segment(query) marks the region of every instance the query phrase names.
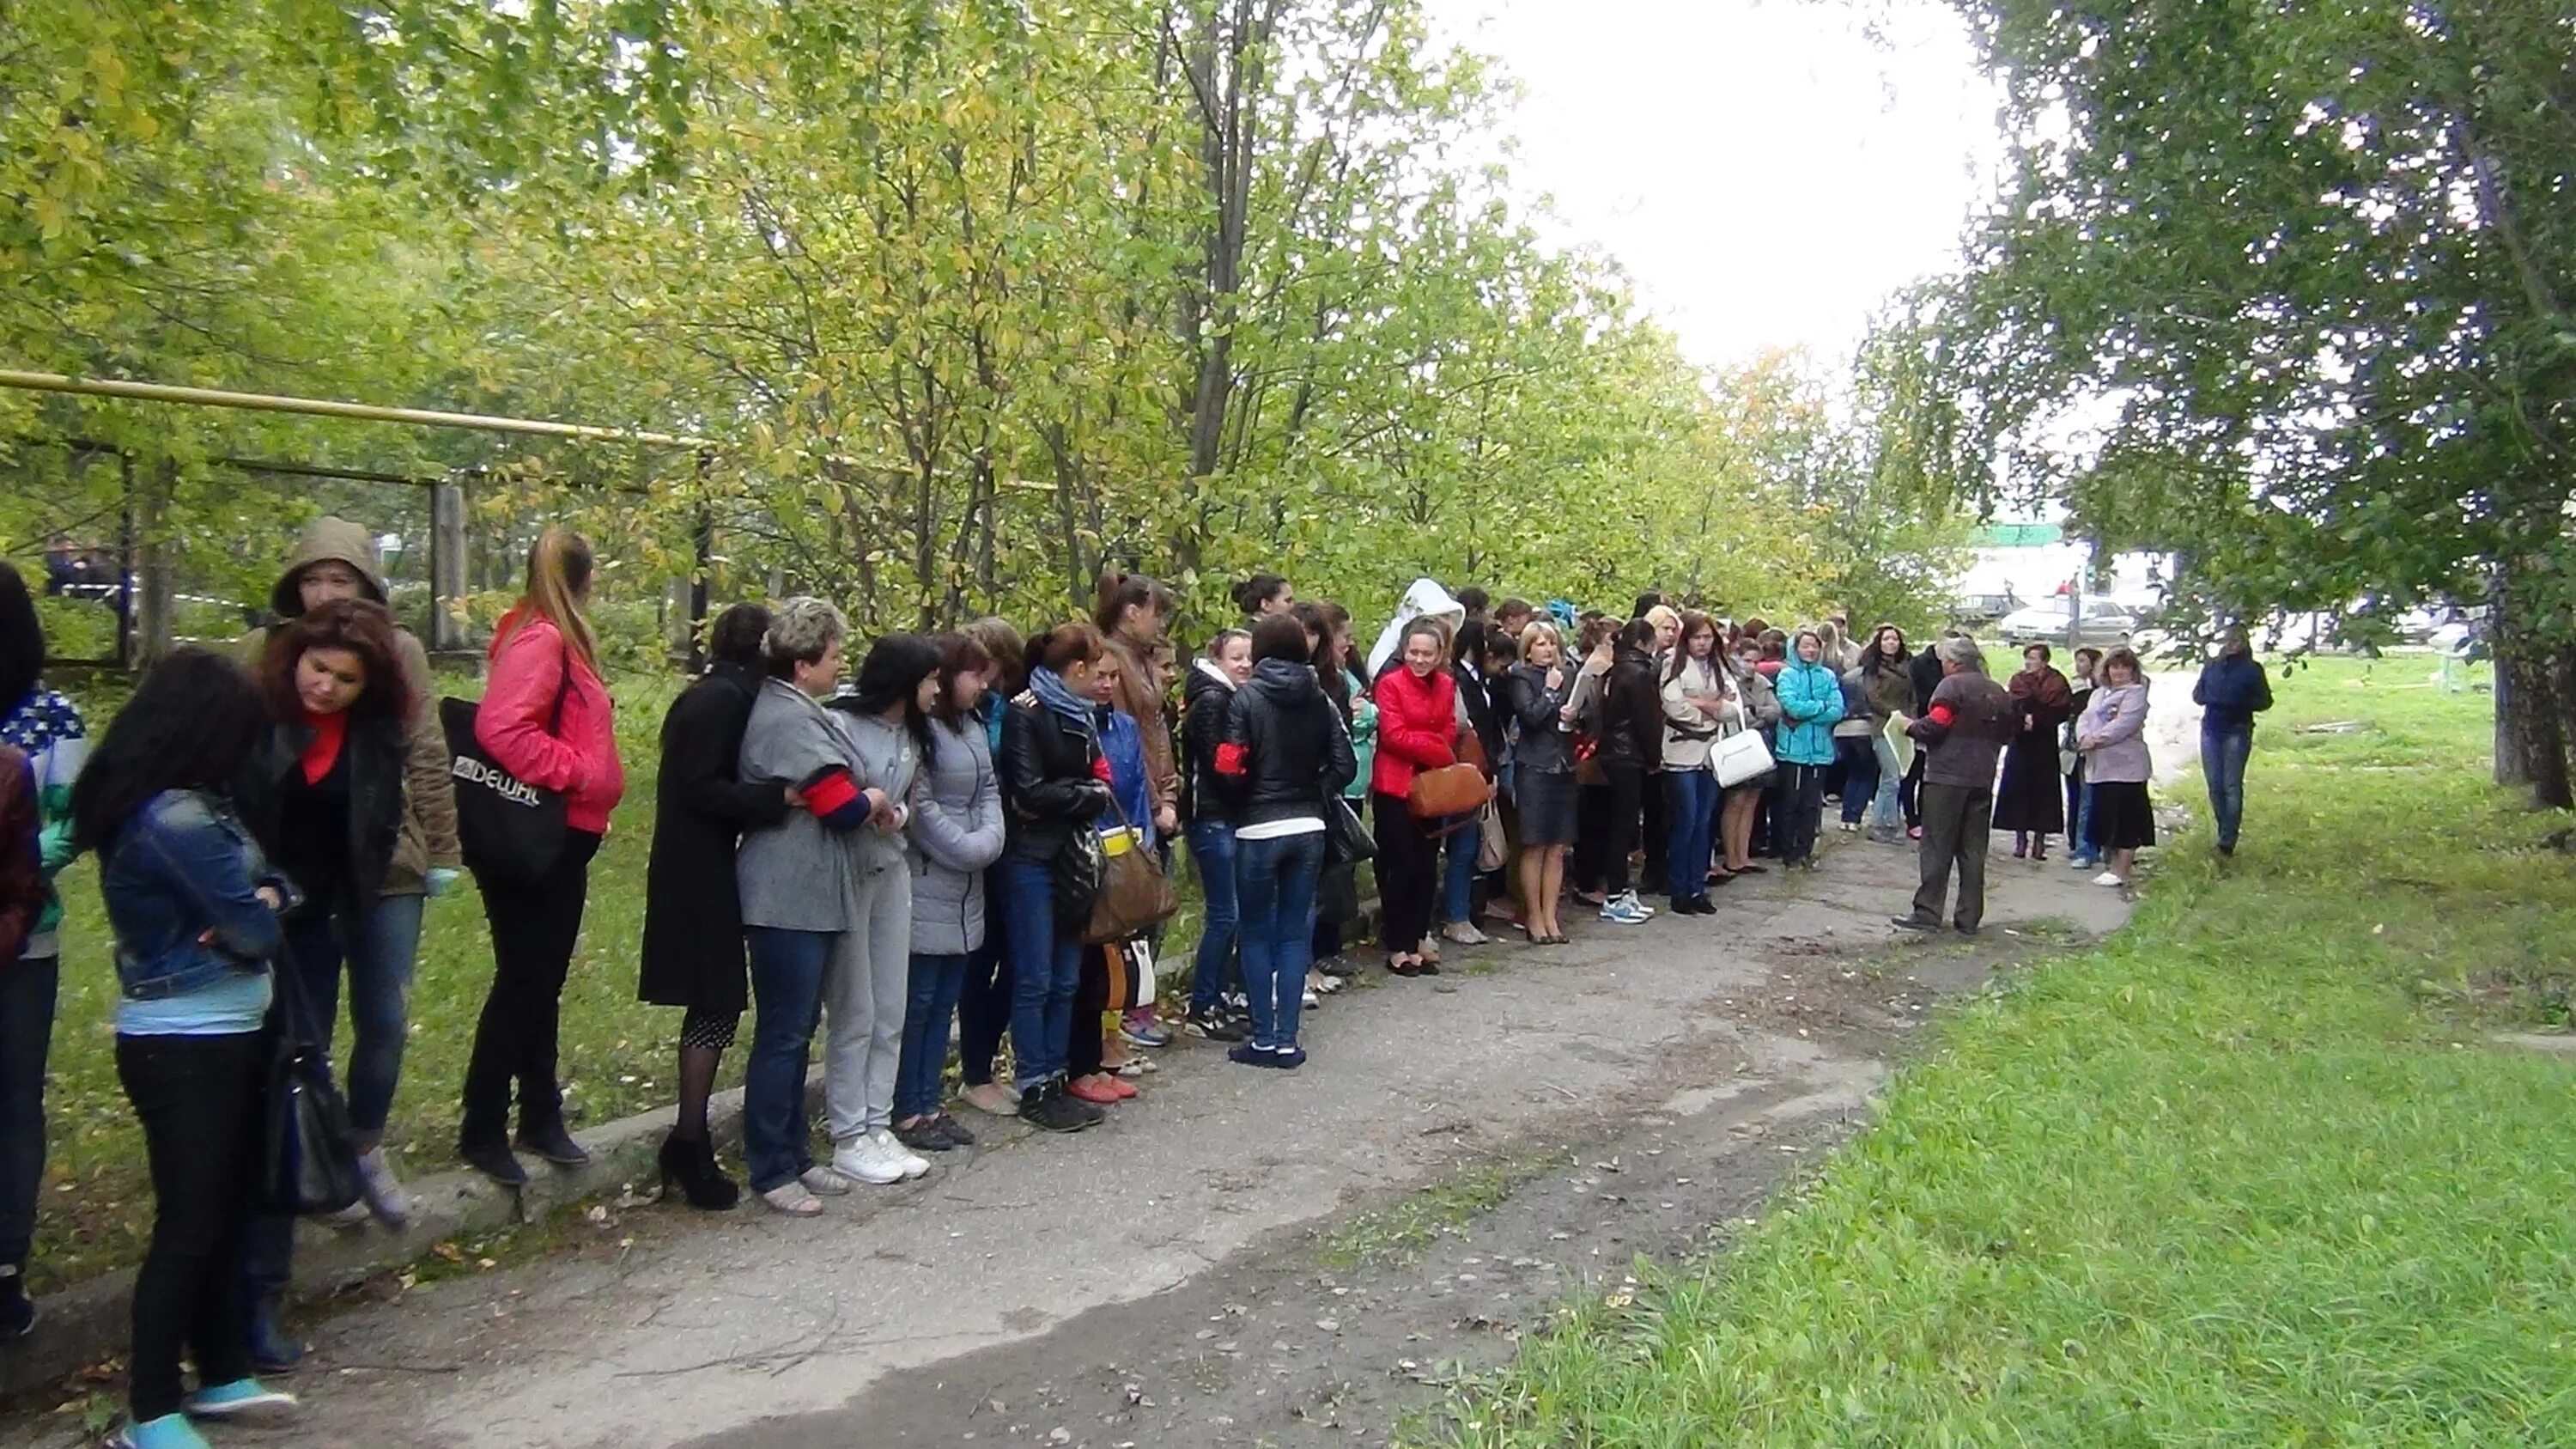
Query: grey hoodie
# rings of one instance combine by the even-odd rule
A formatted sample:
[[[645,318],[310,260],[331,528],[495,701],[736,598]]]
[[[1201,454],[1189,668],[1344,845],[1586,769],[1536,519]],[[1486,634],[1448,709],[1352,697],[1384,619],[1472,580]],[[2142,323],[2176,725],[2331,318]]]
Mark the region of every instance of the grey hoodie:
[[[865,825],[847,833],[830,830],[810,811],[797,810],[774,827],[745,832],[735,861],[744,926],[831,933],[851,929],[859,920],[853,849],[841,836],[875,833]],[[847,736],[823,705],[785,681],[773,678],[762,682],[745,729],[737,777],[745,782],[772,780],[800,784],[831,768],[845,769],[863,789],[869,784]]]

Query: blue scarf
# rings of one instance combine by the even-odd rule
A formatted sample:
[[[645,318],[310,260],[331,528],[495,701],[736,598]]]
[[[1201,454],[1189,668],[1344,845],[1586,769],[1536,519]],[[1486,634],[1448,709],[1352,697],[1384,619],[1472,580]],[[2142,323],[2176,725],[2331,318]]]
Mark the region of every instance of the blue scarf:
[[[1097,734],[1099,705],[1075,695],[1056,672],[1042,666],[1031,671],[1028,686],[1040,702],[1053,712],[1084,727],[1087,733]]]

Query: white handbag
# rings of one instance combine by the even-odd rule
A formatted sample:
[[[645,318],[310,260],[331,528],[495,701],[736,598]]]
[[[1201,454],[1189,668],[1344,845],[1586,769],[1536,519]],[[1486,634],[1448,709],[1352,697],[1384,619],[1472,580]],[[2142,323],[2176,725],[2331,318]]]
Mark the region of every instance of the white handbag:
[[[1761,731],[1750,724],[1739,691],[1733,701],[1741,727],[1735,732],[1716,741],[1712,748],[1711,762],[1719,787],[1731,789],[1774,770],[1775,761]]]

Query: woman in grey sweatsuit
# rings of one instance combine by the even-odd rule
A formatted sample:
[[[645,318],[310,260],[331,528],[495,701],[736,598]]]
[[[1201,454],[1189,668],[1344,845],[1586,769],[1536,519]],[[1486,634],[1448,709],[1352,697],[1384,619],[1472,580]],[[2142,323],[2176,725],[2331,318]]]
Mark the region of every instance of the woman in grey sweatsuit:
[[[937,689],[938,648],[921,635],[897,633],[878,638],[861,666],[852,691],[831,701],[831,712],[847,741],[862,778],[894,802],[895,831],[857,833],[845,838],[854,886],[855,920],[835,951],[826,988],[826,1116],[838,1170],[864,1181],[884,1181],[883,1172],[852,1171],[874,1163],[898,1165],[903,1176],[919,1176],[929,1164],[892,1136],[891,1123],[907,998],[913,910],[908,801],[928,743],[928,720],[923,695]]]

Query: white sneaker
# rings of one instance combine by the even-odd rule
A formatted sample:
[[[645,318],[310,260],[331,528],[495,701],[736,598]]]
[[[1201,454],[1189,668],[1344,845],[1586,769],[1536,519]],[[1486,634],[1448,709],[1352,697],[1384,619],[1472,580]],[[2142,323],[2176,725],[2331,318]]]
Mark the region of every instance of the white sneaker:
[[[1651,919],[1656,913],[1655,908],[1646,904],[1633,888],[1623,894],[1622,898],[1628,910],[1638,915],[1640,919]]]
[[[880,1153],[900,1168],[905,1179],[916,1179],[926,1175],[932,1164],[906,1147],[887,1128],[879,1128],[870,1135]]]
[[[1443,938],[1453,943],[1469,946],[1488,944],[1491,938],[1469,921],[1461,920],[1448,923],[1442,930]]]
[[[1611,899],[1599,912],[1599,919],[1618,924],[1643,924],[1648,918],[1632,898],[1625,895]]]
[[[799,1183],[806,1191],[819,1196],[844,1196],[852,1191],[852,1180],[832,1166],[818,1165],[807,1169],[800,1175]]]
[[[2094,878],[2093,883],[2098,886],[2111,887],[2118,887],[2125,886],[2128,882],[2115,873],[2106,871]]]
[[[872,1134],[862,1134],[839,1144],[832,1159],[832,1170],[844,1177],[869,1185],[889,1185],[902,1181],[906,1175],[902,1163],[884,1152]]]

